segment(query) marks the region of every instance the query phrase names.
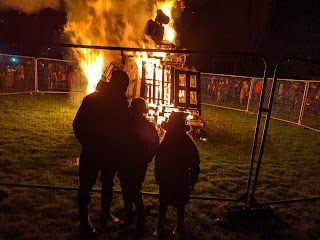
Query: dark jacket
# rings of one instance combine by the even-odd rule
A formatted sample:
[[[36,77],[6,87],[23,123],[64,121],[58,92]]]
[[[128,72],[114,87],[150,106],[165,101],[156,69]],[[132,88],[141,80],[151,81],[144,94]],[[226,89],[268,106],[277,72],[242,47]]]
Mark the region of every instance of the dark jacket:
[[[128,135],[129,127],[129,119],[128,104],[125,95],[110,90],[100,92],[95,92],[88,95],[84,98],[74,120],[73,125],[74,134],[83,147],[92,152],[104,154],[107,152],[117,154],[117,152],[123,152],[123,149],[127,147],[129,143]]]
[[[131,140],[130,138],[131,146],[131,156],[127,160],[120,171],[118,175],[119,177],[132,178],[136,178],[139,182],[144,180],[148,164],[150,163],[156,154],[159,144],[159,137],[157,132],[154,126],[143,116],[139,116],[137,117],[131,118],[130,126],[131,130]]]
[[[190,194],[190,186],[193,185],[197,182],[200,169],[199,165],[200,163],[198,151],[194,142],[187,133],[179,131],[171,131],[166,133],[162,142],[161,143],[155,159],[155,175],[156,181],[159,185],[160,197],[160,201],[162,201],[169,205],[175,206],[180,205],[184,205],[188,203]]]

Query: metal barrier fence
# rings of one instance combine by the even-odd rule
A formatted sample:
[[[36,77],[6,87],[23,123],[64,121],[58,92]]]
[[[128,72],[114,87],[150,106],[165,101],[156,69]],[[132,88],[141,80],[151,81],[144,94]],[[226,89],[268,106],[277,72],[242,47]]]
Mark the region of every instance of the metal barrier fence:
[[[320,132],[320,80],[314,80],[278,79],[275,89],[275,97],[273,101],[273,110],[271,114],[272,118],[289,122],[315,130]],[[205,73],[201,73],[201,79],[202,87],[201,91],[202,95],[202,103],[222,107],[230,108],[253,113],[257,113],[258,111],[261,94],[263,79],[261,78],[228,75]],[[269,101],[273,79],[268,77],[266,87],[266,97],[263,105],[266,106]]]
[[[294,68],[302,64],[308,64],[316,66],[317,69],[320,63],[298,58],[286,58],[279,61],[276,66],[274,72],[274,76],[268,98],[264,98],[267,82],[263,83],[262,98],[259,105],[256,134],[252,154],[252,160],[257,156],[255,170],[250,172],[250,179],[252,179],[252,186],[248,195],[249,199],[247,201],[249,208],[253,207],[256,195],[260,198],[268,199],[270,201],[263,204],[276,204],[289,203],[312,200],[319,200],[320,191],[314,186],[317,181],[317,168],[319,167],[318,148],[319,142],[318,137],[318,133],[312,134],[302,137],[298,134],[285,134],[284,129],[289,125],[279,125],[276,131],[270,133],[269,127],[274,105],[276,105],[276,98],[280,96],[280,100],[283,95],[281,91],[281,82],[278,80],[282,70],[286,68],[285,64],[289,62]],[[295,80],[284,95],[290,99],[288,108],[293,111],[298,104],[300,112],[298,124],[302,122],[304,105],[306,105],[307,96],[309,88],[309,81],[304,81],[303,84]],[[263,126],[263,130],[259,149],[258,150],[257,137],[261,123],[261,114],[265,115]],[[300,93],[297,89],[304,87],[303,98],[301,103],[295,101]],[[275,176],[278,180],[278,185],[269,185],[269,179]],[[271,191],[276,188],[279,194],[271,197],[265,190]],[[272,152],[273,157],[266,157],[264,153],[267,148]],[[311,97],[318,100],[317,93],[320,91],[311,91]],[[279,151],[284,145],[287,145],[287,152]],[[302,176],[304,176],[304,181],[296,181]],[[307,154],[300,149],[308,149]],[[277,139],[273,144],[271,138]],[[317,85],[311,85],[314,90]],[[264,99],[269,99],[266,105]],[[317,119],[314,119],[317,125],[319,123]],[[267,145],[267,135],[270,139]],[[292,64],[295,61],[298,65]],[[294,181],[294,188],[291,186]],[[263,161],[264,167],[261,168]],[[316,115],[320,109],[317,109]],[[260,178],[260,184],[257,184]],[[256,193],[259,188],[259,194]],[[294,128],[290,131],[294,132]]]
[[[13,93],[20,93],[34,91],[67,92],[84,92],[87,80],[79,68],[77,61],[47,58],[36,58],[25,56],[16,55],[0,54],[0,94]],[[320,131],[320,115],[319,111],[320,101],[320,80],[279,79],[276,86],[273,111],[271,117],[277,119],[290,122],[319,131]],[[247,112],[258,113],[259,99],[260,101],[263,78],[220,74],[206,73],[201,73],[201,102],[207,104],[241,110]],[[273,79],[268,77],[265,102],[265,106],[269,98]]]
[[[0,94],[17,93],[22,93],[34,91],[69,92],[74,91],[73,81],[74,75],[76,76],[78,67],[76,62],[67,60],[46,58],[37,58],[25,56],[4,54],[0,54]]]
[[[0,54],[0,93],[9,93],[26,92],[35,91],[35,76],[36,70],[35,59],[34,57],[22,56],[18,55]]]
[[[73,76],[74,70],[76,67],[76,62],[65,60],[56,59],[42,58],[37,58],[35,61],[36,70],[35,77],[36,75],[35,82],[35,87],[36,91],[49,91],[68,92],[72,91]]]

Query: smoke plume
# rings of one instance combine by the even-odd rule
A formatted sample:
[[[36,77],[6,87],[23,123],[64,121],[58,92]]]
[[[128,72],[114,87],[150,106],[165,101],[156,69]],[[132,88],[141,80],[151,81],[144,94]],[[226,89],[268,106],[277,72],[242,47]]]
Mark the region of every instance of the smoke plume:
[[[17,0],[1,0],[0,5],[0,11],[15,10],[28,14],[35,14],[39,12],[40,10],[48,8],[55,10],[62,10],[63,8],[63,4],[62,0],[23,0],[25,1]]]

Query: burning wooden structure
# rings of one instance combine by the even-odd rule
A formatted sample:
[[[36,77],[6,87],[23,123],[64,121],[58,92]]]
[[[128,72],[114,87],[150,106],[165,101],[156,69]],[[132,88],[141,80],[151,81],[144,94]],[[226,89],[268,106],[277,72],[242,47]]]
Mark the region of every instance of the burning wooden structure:
[[[145,32],[145,36],[153,41],[157,48],[163,50],[163,52],[122,52],[122,69],[129,75],[130,83],[127,92],[128,100],[138,97],[143,97],[148,103],[149,109],[148,118],[158,124],[167,120],[173,111],[182,111],[189,114],[188,123],[194,132],[198,132],[204,125],[200,118],[201,114],[200,77],[200,73],[195,70],[190,70],[185,66],[187,55],[179,53],[169,53],[164,50],[175,49],[175,45],[167,40],[163,40],[164,29],[163,24],[169,23],[169,18],[160,10],[158,10],[156,19],[147,21]],[[104,76],[108,76],[116,64],[112,63],[105,71]]]

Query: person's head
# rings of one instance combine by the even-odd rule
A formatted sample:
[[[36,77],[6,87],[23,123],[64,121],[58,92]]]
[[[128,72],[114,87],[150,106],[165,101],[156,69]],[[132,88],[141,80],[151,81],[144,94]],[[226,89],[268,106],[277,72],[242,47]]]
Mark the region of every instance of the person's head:
[[[122,93],[125,93],[129,84],[129,78],[126,72],[125,72],[121,70],[114,70],[112,73],[112,75],[109,84],[113,89]]]
[[[170,116],[168,121],[161,124],[161,127],[164,129],[168,132],[186,132],[190,130],[190,128],[186,123],[186,119],[188,115],[187,113],[183,112],[172,112]]]
[[[97,84],[96,87],[96,91],[99,92],[106,92],[108,85],[109,84],[105,81],[100,80]]]
[[[142,98],[136,98],[132,100],[130,104],[130,110],[133,115],[138,116],[140,115],[141,116],[148,113],[148,111],[147,102]]]

